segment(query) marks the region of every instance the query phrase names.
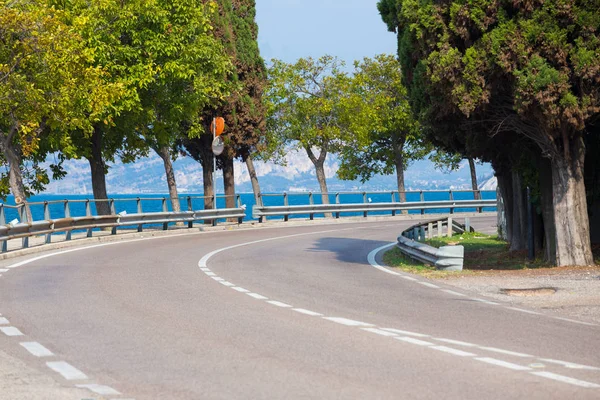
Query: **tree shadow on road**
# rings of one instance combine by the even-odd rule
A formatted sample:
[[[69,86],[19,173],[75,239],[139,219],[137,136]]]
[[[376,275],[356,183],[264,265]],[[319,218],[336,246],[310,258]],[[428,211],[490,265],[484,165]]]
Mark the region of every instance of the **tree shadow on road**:
[[[369,240],[350,238],[326,237],[317,240],[312,248],[308,249],[309,251],[318,252],[324,252],[334,254],[336,259],[341,262],[368,265],[367,257],[370,252],[379,247],[392,243],[388,241],[374,240]]]

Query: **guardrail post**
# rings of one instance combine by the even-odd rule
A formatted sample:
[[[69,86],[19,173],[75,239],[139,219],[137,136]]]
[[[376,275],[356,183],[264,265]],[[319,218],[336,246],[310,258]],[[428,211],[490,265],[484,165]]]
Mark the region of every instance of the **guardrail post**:
[[[428,235],[428,239],[433,239],[433,224],[434,223],[430,222],[428,224],[428,230],[427,228]]]
[[[91,210],[90,201],[89,199],[86,199],[85,204],[85,212],[88,217],[92,216]],[[87,231],[87,237],[92,237],[93,228],[88,228]]]
[[[367,204],[367,193],[365,192],[363,192],[363,204]],[[368,214],[368,212],[366,211],[364,211],[363,216],[366,218]]]
[[[114,199],[110,198],[112,199],[109,199],[109,207],[110,205],[111,214],[116,215],[116,212]],[[117,233],[117,228],[116,226],[111,229],[111,233],[112,235],[116,235]]]
[[[447,232],[447,237],[452,237],[453,231],[453,224],[452,219],[450,216],[448,219],[447,225],[448,223]]]
[[[284,206],[287,207],[289,206],[289,202],[287,193],[285,192],[284,191],[283,196]],[[286,214],[284,216],[284,220],[286,223],[289,219],[289,216],[290,215]]]
[[[423,226],[421,226],[420,229],[420,240],[425,241],[426,239],[425,227]]]
[[[442,238],[443,236],[443,221],[437,221],[437,234],[438,238]]]
[[[46,201],[44,201],[44,219],[48,221],[49,220],[51,219],[48,202]],[[45,242],[46,244],[50,244],[51,242],[51,233],[49,233],[45,235]]]
[[[424,193],[421,189],[420,192],[420,202],[424,202],[425,201],[424,198]],[[424,209],[421,209],[421,214],[424,215],[425,211]]]
[[[4,204],[0,204],[0,225],[6,225],[6,221],[4,208]],[[7,240],[2,240],[1,246],[1,250],[3,253],[8,251]]]
[[[414,229],[413,227],[412,234],[414,239],[419,240],[419,229],[415,227]]]
[[[452,201],[454,200],[453,194],[452,190],[449,190],[449,200]],[[451,206],[450,209],[450,214],[453,214],[454,212],[454,207]]]
[[[138,214],[142,214],[143,213],[142,202],[141,204],[141,199],[139,196],[136,200],[137,208],[137,212]],[[137,230],[139,232],[143,232],[143,224],[139,224]]]
[[[187,210],[191,212],[192,211],[193,211],[192,201],[191,196],[188,196],[187,199]],[[188,228],[193,228],[193,220],[188,222]]]
[[[309,192],[309,203],[310,205],[314,205],[313,193],[311,192]],[[310,212],[312,213],[309,214],[310,220],[314,220],[314,213]]]
[[[340,204],[340,195],[338,191],[335,195],[335,200],[336,204]],[[339,219],[340,215],[340,212],[336,212],[335,215],[336,219]]]
[[[397,202],[395,200],[395,196],[394,191],[391,191],[391,202],[393,203]],[[394,216],[396,215],[396,210],[395,209],[391,211],[393,217]]]
[[[69,201],[70,200],[66,199],[64,201],[64,210],[65,218],[69,218],[71,217]],[[66,235],[65,240],[69,241],[70,240],[72,239],[72,230],[68,230],[67,232],[66,230]]]
[[[19,208],[19,215],[22,223],[28,223],[27,213],[25,208],[25,204],[22,204]],[[23,237],[22,240],[22,248],[28,248],[29,246],[29,237]]]
[[[470,220],[467,216],[467,218],[465,218],[465,232],[469,232],[471,231],[470,228],[471,228],[470,225]]]
[[[262,207],[264,203],[263,202],[262,197],[262,193],[258,193],[258,202],[257,206],[260,207]],[[259,216],[258,219],[258,223],[262,223],[263,221],[263,216]],[[264,218],[266,221],[266,216]]]
[[[167,203],[167,199],[168,198],[164,197],[162,199],[162,211],[166,213],[167,211],[168,213]],[[168,223],[164,222],[166,223],[163,223],[163,230],[167,230],[168,228]]]

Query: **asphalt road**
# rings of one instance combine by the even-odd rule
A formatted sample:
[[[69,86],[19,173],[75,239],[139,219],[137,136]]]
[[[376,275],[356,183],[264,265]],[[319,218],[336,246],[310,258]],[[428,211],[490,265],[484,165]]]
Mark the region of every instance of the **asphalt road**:
[[[224,231],[103,245],[38,259],[5,272],[0,280],[0,315],[7,320],[0,327],[0,350],[24,361],[30,367],[52,376],[65,386],[86,385],[109,399],[564,399],[600,399],[600,328],[487,300],[442,284],[404,274],[394,275],[375,268],[367,260],[374,250],[394,241],[398,234],[414,221],[369,223],[300,226],[287,228]],[[485,228],[493,224],[493,219],[473,219],[473,226]],[[5,268],[28,258],[3,263]]]

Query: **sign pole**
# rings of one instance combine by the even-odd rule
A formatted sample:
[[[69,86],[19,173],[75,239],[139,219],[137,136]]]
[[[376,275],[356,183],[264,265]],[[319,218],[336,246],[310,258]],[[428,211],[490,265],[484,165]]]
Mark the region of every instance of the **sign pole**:
[[[217,209],[217,203],[216,184],[216,156],[217,155],[213,154],[213,205],[213,209]],[[216,138],[216,118],[213,118],[213,142]]]

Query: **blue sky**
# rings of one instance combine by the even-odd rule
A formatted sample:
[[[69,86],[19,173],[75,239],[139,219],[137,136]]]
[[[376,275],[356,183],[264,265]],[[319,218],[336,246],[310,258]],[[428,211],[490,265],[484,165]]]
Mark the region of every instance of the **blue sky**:
[[[259,26],[259,46],[263,57],[266,61],[275,58],[291,63],[302,57],[319,57],[326,54],[337,56],[351,66],[353,61],[383,53],[395,54],[397,46],[395,35],[388,31],[381,19],[376,6],[378,0],[256,0],[257,15],[256,19]]]

